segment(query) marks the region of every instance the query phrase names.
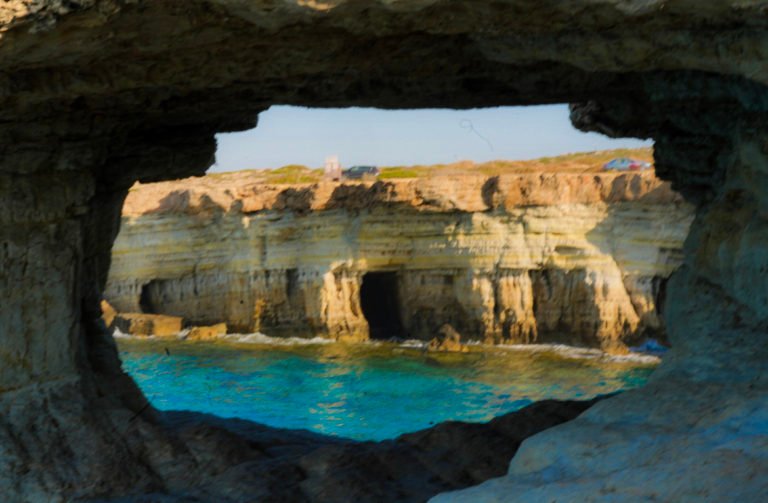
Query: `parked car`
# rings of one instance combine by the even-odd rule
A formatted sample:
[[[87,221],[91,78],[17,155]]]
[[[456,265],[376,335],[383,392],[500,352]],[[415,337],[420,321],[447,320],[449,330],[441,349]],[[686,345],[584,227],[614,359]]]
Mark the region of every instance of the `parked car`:
[[[617,158],[605,163],[602,170],[609,171],[638,171],[650,169],[652,165],[648,162],[636,160],[629,158]]]
[[[375,166],[354,166],[347,169],[343,170],[343,174],[344,178],[351,179],[358,179],[375,178],[381,171]]]

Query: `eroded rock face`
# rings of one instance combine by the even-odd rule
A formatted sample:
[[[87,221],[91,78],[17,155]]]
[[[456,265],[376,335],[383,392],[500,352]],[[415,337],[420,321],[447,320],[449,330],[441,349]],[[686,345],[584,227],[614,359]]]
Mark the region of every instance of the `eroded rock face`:
[[[766,311],[762,299],[765,283],[761,280],[765,259],[761,201],[766,197],[759,181],[768,159],[762,147],[765,136],[748,134],[740,137],[734,148],[720,153],[731,164],[715,199],[701,206],[685,246],[685,264],[670,280],[665,314],[674,349],[644,388],[627,393],[595,406],[576,421],[529,439],[512,461],[507,475],[472,489],[435,497],[434,502],[507,501],[510,493],[520,501],[545,501],[562,498],[583,502],[604,498],[626,501],[655,498],[670,501],[760,500],[768,489],[765,475],[768,420],[765,333]],[[552,472],[558,473],[559,484],[550,484]]]
[[[132,183],[201,174],[213,158],[215,132],[252,127],[257,112],[275,103],[323,106],[450,107],[575,101],[571,120],[580,127],[609,134],[654,138],[657,172],[698,207],[682,268],[668,284],[666,312],[674,350],[648,387],[603,402],[580,419],[524,442],[506,478],[450,498],[489,502],[512,494],[517,500],[588,500],[607,493],[615,502],[642,499],[755,501],[765,494],[767,404],[764,283],[765,200],[768,24],[762,1],[623,0],[572,1],[390,0],[267,1],[11,0],[0,5],[0,264],[0,320],[3,364],[0,370],[0,478],[5,498],[12,500],[70,499],[153,492],[180,495],[231,457],[211,455],[212,446],[192,457],[189,445],[151,422],[151,411],[131,380],[122,373],[116,351],[100,319],[99,301],[107,276],[111,240],[116,236],[122,199]]]
[[[182,324],[183,320],[181,317],[162,315],[138,313],[120,313],[114,319],[114,326],[123,333],[141,336],[173,336],[179,333],[182,329]]]
[[[349,340],[399,336],[430,341],[448,322],[468,339],[494,343],[566,342],[618,351],[645,336],[663,337],[663,327],[656,305],[667,277],[680,264],[682,245],[693,209],[649,172],[632,174],[598,173],[587,175],[547,172],[492,177],[453,176],[360,183],[300,185],[268,185],[253,183],[254,175],[239,173],[132,187],[124,208],[121,234],[117,237],[105,296],[119,311],[173,314],[197,324],[223,320],[233,332],[323,336]],[[308,206],[285,206],[285,200],[300,192]],[[366,294],[373,298],[372,308],[384,306],[384,313],[367,313]],[[377,317],[396,319],[396,326],[376,327]]]
[[[450,324],[444,324],[440,328],[436,337],[429,341],[429,343],[427,347],[428,351],[437,352],[467,352],[468,348],[461,342],[461,334],[456,331]]]

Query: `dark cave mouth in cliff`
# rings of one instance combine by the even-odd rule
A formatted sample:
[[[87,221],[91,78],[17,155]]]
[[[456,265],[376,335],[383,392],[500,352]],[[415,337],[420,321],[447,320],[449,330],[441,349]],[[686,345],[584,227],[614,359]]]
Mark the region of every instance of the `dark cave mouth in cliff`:
[[[152,280],[141,287],[139,302],[139,306],[142,313],[147,314],[158,314],[160,313],[157,307],[156,296],[157,280]]]
[[[403,337],[398,289],[398,276],[396,272],[368,272],[363,275],[360,293],[360,302],[363,313],[369,325],[369,338],[376,340],[385,340]]]

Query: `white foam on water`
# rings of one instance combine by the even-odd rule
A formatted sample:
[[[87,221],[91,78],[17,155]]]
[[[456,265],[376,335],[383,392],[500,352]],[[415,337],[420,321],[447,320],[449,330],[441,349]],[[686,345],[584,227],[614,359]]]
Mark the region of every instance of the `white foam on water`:
[[[515,351],[522,351],[536,353],[541,353],[545,352],[554,353],[563,357],[577,359],[590,359],[608,361],[653,364],[659,363],[661,360],[658,356],[654,355],[638,353],[631,353],[623,355],[615,355],[607,353],[599,349],[575,347],[562,344],[501,344],[493,346],[489,345],[488,348],[500,348]]]
[[[464,344],[468,346],[478,347],[484,350],[505,350],[532,353],[553,353],[565,358],[574,359],[585,359],[624,363],[657,364],[661,361],[661,352],[652,350],[657,348],[642,346],[635,348],[630,348],[631,353],[624,355],[615,355],[606,353],[599,349],[578,347],[561,344],[505,344],[491,345],[478,340],[471,340]],[[304,338],[300,337],[273,337],[260,332],[245,334],[227,334],[219,337],[218,340],[236,343],[282,346],[325,345],[338,343],[335,340],[321,337]],[[394,340],[371,340],[357,343],[372,346],[378,346],[389,343],[395,344],[399,348],[425,350],[430,342],[416,339]],[[125,339],[138,339],[134,335],[122,332],[116,327],[113,333],[114,338]],[[190,330],[186,329],[177,334],[176,338],[181,340],[185,339]],[[154,336],[142,336],[141,339],[154,339]],[[650,348],[651,354],[647,352]]]
[[[397,344],[399,347],[417,349],[422,349],[428,347],[428,342],[420,340],[408,339],[409,340],[398,341]]]
[[[257,332],[248,334],[229,334],[225,335],[220,338],[222,340],[239,343],[254,344],[277,345],[306,345],[331,344],[336,342],[335,340],[319,337],[308,338],[294,337],[272,337],[262,333]]]
[[[615,355],[604,352],[600,349],[576,347],[563,344],[509,344],[491,345],[479,340],[470,340],[463,344],[467,346],[479,347],[483,350],[506,350],[533,353],[554,353],[562,357],[573,359],[588,359],[615,362],[650,364],[658,364],[661,360],[657,354],[645,354],[641,352],[634,352],[624,355]],[[396,342],[398,347],[409,349],[427,349],[429,342],[420,340],[405,340]],[[381,344],[381,341],[369,341],[365,344]]]
[[[112,334],[115,339],[123,339],[146,340],[166,340],[174,338],[176,339],[183,340],[189,334],[189,329],[182,330],[182,331],[174,335],[164,336],[159,338],[154,335],[143,335],[137,336],[133,334],[120,331],[117,327],[115,327]]]

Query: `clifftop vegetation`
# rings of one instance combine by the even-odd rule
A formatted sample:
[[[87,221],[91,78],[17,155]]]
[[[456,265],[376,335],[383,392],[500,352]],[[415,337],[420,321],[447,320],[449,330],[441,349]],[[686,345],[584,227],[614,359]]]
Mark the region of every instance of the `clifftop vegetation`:
[[[619,149],[600,151],[573,153],[530,160],[497,160],[481,163],[466,160],[448,164],[397,166],[380,167],[381,171],[379,179],[421,178],[435,176],[451,176],[467,174],[479,174],[491,176],[502,174],[536,172],[560,172],[579,173],[600,172],[604,164],[612,159],[620,157],[628,157],[653,163],[653,148],[640,148],[638,149]],[[315,183],[323,178],[323,168],[311,168],[303,165],[291,164],[274,169],[250,170],[222,173],[213,173],[206,176],[213,177],[226,177],[244,173],[261,176],[264,183],[279,184]]]

